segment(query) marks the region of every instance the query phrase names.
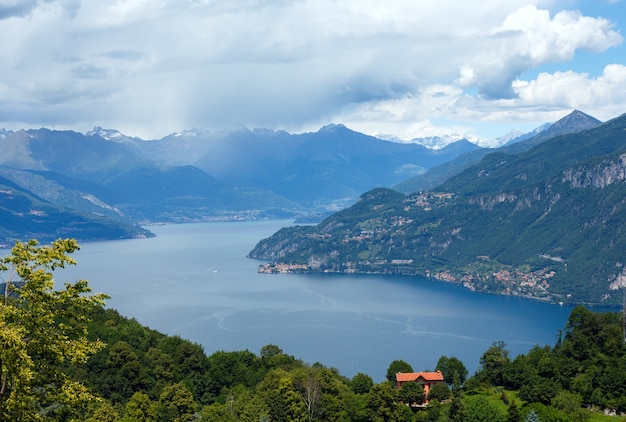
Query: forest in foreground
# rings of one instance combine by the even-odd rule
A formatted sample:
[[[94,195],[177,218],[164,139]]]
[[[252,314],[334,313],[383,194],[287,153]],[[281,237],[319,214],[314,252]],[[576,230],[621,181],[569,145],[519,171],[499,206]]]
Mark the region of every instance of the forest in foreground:
[[[376,384],[370,375],[361,372],[349,378],[322,363],[309,364],[283,352],[278,345],[268,344],[257,353],[249,351],[219,351],[207,356],[201,346],[188,340],[160,333],[105,307],[107,295],[92,292],[84,280],[55,287],[52,270],[75,263],[70,256],[79,246],[75,241],[66,239],[42,247],[34,241],[16,244],[9,255],[0,259],[0,273],[3,296],[0,306],[0,421],[124,421],[513,421],[621,421],[626,413],[626,347],[621,313],[595,312],[581,306],[575,307],[553,346],[536,346],[524,354],[511,358],[504,342],[495,342],[482,354],[477,372],[470,375],[463,362],[452,356],[441,356],[435,368],[418,368],[414,370],[441,370],[445,382],[432,388],[426,398],[422,383],[409,382],[396,389],[395,373],[414,371],[410,363],[398,360],[389,363],[386,380]],[[428,406],[410,407],[404,403],[422,403],[427,398]]]

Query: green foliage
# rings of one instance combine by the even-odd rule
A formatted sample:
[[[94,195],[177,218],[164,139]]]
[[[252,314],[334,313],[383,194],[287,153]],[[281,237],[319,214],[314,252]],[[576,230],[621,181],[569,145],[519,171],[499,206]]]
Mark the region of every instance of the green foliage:
[[[455,422],[464,420],[465,406],[462,399],[462,395],[461,390],[453,390],[453,394],[449,410],[449,419]]]
[[[403,373],[409,373],[414,371],[410,364],[402,360],[394,360],[389,366],[386,374],[386,378],[392,385],[396,385],[396,373],[400,372]]]
[[[136,422],[149,422],[155,419],[155,404],[151,402],[150,398],[147,394],[140,392],[135,392],[128,401],[125,406],[125,412],[126,416]]]
[[[445,382],[449,384],[453,384],[456,380],[461,386],[467,378],[468,372],[465,366],[462,361],[455,357],[448,358],[446,355],[440,357],[437,363],[435,370],[441,371],[444,377]]]
[[[531,410],[527,415],[525,419],[525,422],[540,422],[540,419],[536,412],[533,410]]]
[[[516,400],[512,400],[508,406],[507,411],[505,422],[520,422],[522,421],[522,417],[519,409],[515,401]]]
[[[446,383],[439,383],[432,386],[428,394],[428,401],[436,400],[440,402],[446,401],[450,398],[452,393],[450,389]]]
[[[368,399],[368,394],[354,394],[352,395],[347,395],[344,401],[345,411],[348,420],[358,422],[367,422],[371,421],[369,411],[367,407]]]
[[[505,417],[497,407],[483,396],[475,396],[467,398],[463,411],[463,422],[493,422],[504,421]]]
[[[536,403],[550,404],[558,392],[559,386],[553,379],[534,376],[527,380],[525,384],[519,389],[519,398],[527,402]]]
[[[403,384],[398,392],[398,397],[403,403],[408,404],[421,404],[425,400],[425,396],[424,387],[420,383],[414,382],[407,382]]]
[[[403,406],[397,404],[397,391],[387,381],[373,386],[367,395],[367,400],[366,407],[371,421],[390,421],[398,419],[399,410],[398,408]]]
[[[373,379],[369,375],[362,373],[358,373],[353,376],[351,383],[351,387],[354,392],[358,394],[365,394],[369,392],[373,385]]]
[[[269,416],[271,420],[282,421],[304,421],[308,419],[307,407],[302,397],[298,392],[288,372],[281,369],[270,371],[265,378],[260,384],[258,389],[269,411]]]
[[[190,421],[194,419],[194,415],[196,411],[196,404],[191,393],[183,383],[178,383],[165,387],[161,394],[156,409],[156,420],[165,422],[172,421]]]
[[[65,364],[84,364],[88,357],[104,347],[102,341],[87,339],[89,316],[93,308],[102,306],[106,298],[105,294],[92,294],[86,280],[65,284],[64,289],[55,288],[52,270],[76,263],[69,255],[79,248],[76,240],[60,239],[47,246],[40,246],[33,240],[23,243],[17,242],[9,255],[0,260],[0,272],[4,273],[5,291],[0,307],[0,420],[37,420],[43,412],[52,414],[75,410],[94,398],[82,384],[69,378],[62,369]]]
[[[476,375],[480,380],[488,382],[494,385],[503,385],[504,375],[506,368],[510,362],[509,356],[509,352],[506,348],[506,344],[502,341],[495,341],[492,345],[480,358],[480,369]]]
[[[282,349],[277,346],[273,344],[267,344],[261,348],[260,354],[261,358],[265,358],[268,359],[283,354],[283,353]]]
[[[120,416],[113,406],[113,405],[105,401],[100,403],[96,410],[93,412],[93,416],[87,419],[87,422],[115,422],[119,421]]]
[[[536,420],[544,422],[568,422],[586,420],[588,419],[588,414],[584,413],[582,408],[580,411],[579,415],[569,415],[565,412],[552,406],[536,403],[531,403],[522,411],[527,412],[525,421],[532,420]]]
[[[82,241],[138,238],[139,237],[154,237],[154,233],[119,219],[119,215],[112,212],[108,215],[102,215],[109,213],[103,207],[95,207],[87,212],[67,208],[67,204],[53,203],[43,200],[49,188],[48,183],[54,185],[50,196],[58,200],[59,194],[63,195],[52,176],[49,180],[37,173],[25,170],[10,170],[5,168],[3,172],[14,173],[15,179],[23,181],[30,179],[37,185],[37,193],[19,186],[0,175],[0,244],[5,245],[13,243],[17,239],[21,240],[36,236],[40,242],[51,242],[62,236],[70,236]],[[78,191],[74,191],[72,200],[76,199]],[[29,182],[25,181],[24,186],[29,186]],[[55,173],[47,173],[47,177]]]
[[[564,390],[557,393],[553,399],[551,405],[552,407],[565,413],[571,421],[583,421],[589,418],[582,408],[582,397],[578,394]]]

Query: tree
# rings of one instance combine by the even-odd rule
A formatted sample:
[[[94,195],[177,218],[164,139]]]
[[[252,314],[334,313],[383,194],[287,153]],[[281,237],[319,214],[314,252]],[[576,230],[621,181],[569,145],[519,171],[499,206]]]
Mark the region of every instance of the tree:
[[[440,357],[437,364],[435,369],[442,372],[445,382],[449,384],[452,384],[455,378],[455,374],[458,375],[458,380],[460,384],[464,383],[468,375],[468,371],[462,361],[455,357],[448,358],[446,355]]]
[[[119,341],[108,347],[108,354],[105,363],[107,383],[108,383],[108,393],[106,396],[113,402],[126,402],[133,394],[141,380],[141,364],[137,356],[128,343],[124,341]]]
[[[536,412],[533,410],[531,410],[527,415],[525,419],[525,422],[540,422],[540,419]]]
[[[477,375],[481,381],[487,381],[495,385],[503,385],[504,373],[510,363],[509,352],[506,348],[506,344],[502,341],[498,341],[493,343],[491,347],[486,351],[483,354],[480,359],[481,368]]]
[[[106,401],[102,401],[99,406],[95,411],[92,417],[87,419],[86,422],[115,422],[119,420],[119,414],[110,403]]]
[[[126,416],[137,422],[149,422],[154,420],[154,405],[147,394],[140,392],[136,392],[131,396],[130,400],[126,403],[125,408]]]
[[[582,405],[582,397],[578,394],[564,390],[557,393],[553,399],[551,405],[554,408],[563,411],[571,421],[581,421],[586,419]]]
[[[62,369],[63,364],[84,364],[88,357],[104,347],[102,342],[88,340],[87,333],[90,311],[103,305],[107,296],[103,294],[92,294],[86,280],[80,280],[74,283],[66,283],[63,289],[54,289],[53,270],[77,263],[69,255],[80,248],[74,239],[60,239],[47,246],[38,246],[38,241],[16,242],[9,255],[0,259],[0,273],[6,273],[4,295],[0,303],[0,421],[36,419],[41,412],[64,411],[81,408],[81,405],[93,399],[92,394],[80,383],[70,380]]]
[[[362,373],[358,373],[353,376],[351,383],[351,387],[354,392],[358,394],[367,394],[373,385],[373,381],[372,377],[366,374]]]
[[[424,402],[425,396],[424,388],[422,384],[415,382],[407,382],[403,384],[398,393],[400,400],[406,404],[421,404]]]
[[[441,402],[447,400],[451,397],[451,391],[446,383],[439,383],[432,386],[428,394],[427,398],[429,401],[434,400]]]
[[[182,382],[165,387],[160,396],[156,414],[156,420],[165,422],[173,421],[180,422],[193,420],[196,409],[196,405],[192,394]]]
[[[462,398],[460,389],[453,389],[451,402],[449,412],[449,419],[454,422],[460,422],[464,420],[464,406]]]
[[[204,422],[235,422],[238,420],[236,416],[233,411],[228,404],[222,404],[217,402],[205,407],[201,410],[201,420]]]
[[[529,403],[541,403],[549,405],[557,394],[560,389],[558,384],[554,380],[533,376],[520,389],[518,395],[519,398]]]
[[[307,407],[307,405],[295,388],[291,379],[287,378],[284,378],[279,381],[279,392],[285,403],[287,410],[286,414],[287,416],[287,420],[291,422],[303,422],[311,419]]]
[[[264,346],[263,346],[260,351],[260,356],[263,358],[269,358],[282,354],[283,352],[281,348],[273,344],[268,344]]]
[[[355,422],[367,422],[371,421],[369,410],[367,406],[369,402],[368,398],[368,394],[349,394],[344,398],[344,403],[348,420]]]
[[[303,402],[306,408],[308,419],[310,421],[314,420],[319,413],[320,415],[322,408],[322,394],[323,396],[322,385],[319,378],[321,370],[315,368],[311,370],[303,368],[292,370],[291,375],[293,388],[300,393]]]
[[[521,419],[522,420],[520,411],[515,401],[516,400],[512,400],[509,405],[507,409],[507,413],[506,422],[521,422]]]
[[[145,354],[145,358],[148,366],[151,370],[151,374],[154,380],[153,384],[153,393],[156,397],[162,392],[162,388],[166,385],[171,384],[174,378],[174,369],[172,359],[172,357],[163,351],[155,347],[150,347]]]
[[[244,402],[242,411],[238,418],[242,422],[259,422],[265,416],[269,421],[269,412],[268,408],[261,397],[259,395],[255,395],[248,399]]]
[[[257,393],[262,397],[267,408],[269,419],[273,421],[288,422],[304,422],[308,420],[308,416],[306,406],[300,394],[296,391],[289,373],[282,369],[276,369],[268,372],[263,380],[257,387]]]
[[[466,406],[464,410],[463,419],[464,422],[493,422],[504,421],[504,415],[502,415],[497,406],[488,401],[488,399],[483,396],[476,396],[466,401]]]
[[[406,362],[402,360],[394,360],[388,368],[387,372],[386,377],[388,381],[395,385],[396,381],[396,373],[400,372],[407,373],[413,372],[411,365]]]
[[[369,420],[377,422],[382,421],[389,421],[396,420],[397,412],[399,406],[396,402],[396,393],[395,388],[391,386],[388,382],[383,382],[372,387],[367,395],[366,408],[368,412]]]

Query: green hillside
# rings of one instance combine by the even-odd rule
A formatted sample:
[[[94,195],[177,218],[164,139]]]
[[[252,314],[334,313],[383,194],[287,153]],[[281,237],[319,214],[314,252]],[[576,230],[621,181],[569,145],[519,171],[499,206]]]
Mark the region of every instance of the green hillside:
[[[298,265],[285,269],[295,271],[325,271],[423,275],[463,284],[472,290],[505,294],[524,295],[561,302],[621,304],[622,293],[613,289],[626,273],[624,269],[626,245],[626,115],[593,129],[555,137],[519,154],[494,153],[450,179],[435,190],[406,196],[392,190],[376,189],[363,195],[357,204],[330,217],[315,227],[295,227],[282,230],[257,245],[249,256]],[[276,270],[270,266],[266,271]]]
[[[15,240],[25,241],[29,235],[43,242],[47,242],[60,238],[74,237],[79,240],[86,241],[137,238],[154,236],[150,231],[116,218],[99,213],[77,211],[54,204],[17,185],[13,182],[0,176],[0,247],[10,247]]]

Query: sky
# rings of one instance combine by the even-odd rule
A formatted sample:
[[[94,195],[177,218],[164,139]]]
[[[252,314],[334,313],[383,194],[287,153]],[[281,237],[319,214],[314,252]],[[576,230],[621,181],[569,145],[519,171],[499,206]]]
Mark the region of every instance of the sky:
[[[626,50],[623,33],[626,27],[626,0],[385,0],[76,0],[0,0],[0,128],[12,130],[44,127],[85,132],[96,126],[120,130],[127,135],[151,140],[192,128],[219,130],[240,126],[286,130],[292,133],[314,131],[333,122],[367,134],[393,136],[403,140],[446,135],[490,140],[513,130],[527,132],[544,123],[556,121],[576,108],[603,121],[626,113]]]

